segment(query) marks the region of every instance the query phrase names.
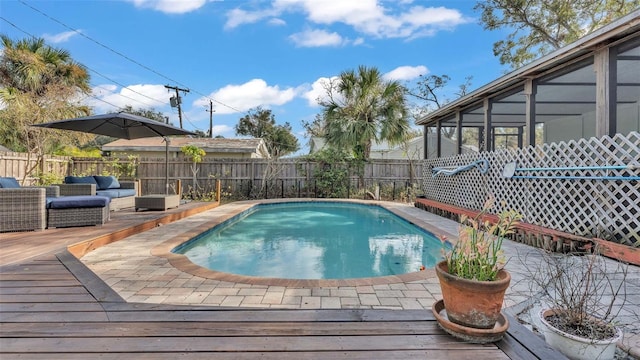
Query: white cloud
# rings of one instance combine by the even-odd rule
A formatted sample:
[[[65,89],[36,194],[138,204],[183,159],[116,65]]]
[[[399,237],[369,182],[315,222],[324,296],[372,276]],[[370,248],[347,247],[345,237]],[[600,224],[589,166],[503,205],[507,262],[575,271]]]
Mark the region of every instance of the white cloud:
[[[322,30],[306,30],[306,31],[294,34],[288,37],[299,47],[311,47],[334,46],[339,46],[347,43],[347,40],[342,38],[338,33],[334,32],[330,33],[326,31]]]
[[[131,85],[121,89],[120,94],[136,104],[140,104],[140,107],[145,106],[142,104],[148,104],[147,107],[155,107],[167,105],[169,104],[169,100],[172,94],[167,92],[167,90],[164,85],[151,85],[142,84],[138,85]]]
[[[330,78],[322,77],[316,80],[310,87],[312,87],[305,92],[303,92],[301,96],[306,99],[310,107],[315,107],[319,106],[318,100],[328,100],[327,92],[327,88],[331,85],[331,83],[336,81],[339,77],[335,76]]]
[[[88,98],[86,102],[98,112],[109,111],[114,111],[131,104],[132,108],[151,108],[155,109],[169,105],[169,95],[163,85],[147,85],[143,84],[133,85],[119,89],[116,85],[108,84],[96,86],[92,89],[92,93],[95,98]]]
[[[247,11],[240,9],[236,8],[231,10],[227,12],[227,21],[224,26],[225,29],[229,30],[244,24],[248,24],[255,23],[263,19],[268,18],[279,15],[279,12],[270,9],[258,11]]]
[[[348,25],[358,32],[370,36],[378,38],[390,38],[401,37],[410,39],[423,36],[431,36],[441,30],[450,30],[461,24],[473,21],[465,17],[458,10],[442,7],[411,6],[412,1],[403,1],[393,4],[393,8],[383,6],[379,0],[327,0],[323,1],[311,0],[274,0],[270,8],[248,11],[237,8],[227,12],[228,19],[225,28],[231,28],[244,24],[257,22],[265,18],[281,15],[286,12],[293,13],[303,13],[309,21],[316,24],[329,25],[338,23]]]
[[[148,8],[162,12],[172,14],[181,14],[194,11],[200,8],[206,4],[208,0],[127,0],[133,3],[137,8]]]
[[[287,88],[281,90],[279,86],[268,86],[264,80],[260,79],[254,79],[240,85],[228,85],[209,95],[209,97],[215,99],[214,103],[219,102],[216,106],[216,113],[221,114],[228,114],[246,111],[259,106],[282,105],[292,100],[296,95],[296,90],[292,88]],[[194,102],[194,106],[209,106],[209,98],[203,97]]]
[[[286,23],[283,19],[277,18],[273,18],[269,20],[268,23],[273,26],[282,26],[286,25]]]
[[[425,25],[434,26],[447,29],[468,21],[462,15],[458,10],[443,8],[445,7],[427,8],[421,6],[417,6],[412,8],[410,12],[406,13],[401,16],[402,21],[415,26],[423,26]]]
[[[401,66],[383,75],[384,80],[396,80],[401,81],[408,80],[412,80],[422,75],[426,75],[429,71],[425,66],[419,65],[421,66]]]
[[[67,41],[72,37],[76,35],[80,32],[82,31],[78,30],[78,32],[74,31],[69,31],[56,34],[43,34],[43,38],[48,42],[53,43],[62,43]]]
[[[214,137],[218,135],[231,135],[235,133],[235,129],[233,127],[226,125],[214,125],[213,128],[213,133]]]

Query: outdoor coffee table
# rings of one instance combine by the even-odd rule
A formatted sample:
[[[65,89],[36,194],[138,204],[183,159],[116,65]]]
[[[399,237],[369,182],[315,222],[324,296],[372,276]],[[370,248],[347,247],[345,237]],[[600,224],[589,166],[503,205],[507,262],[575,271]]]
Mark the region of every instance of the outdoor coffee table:
[[[135,209],[136,213],[139,209],[158,210],[166,210],[170,208],[178,207],[180,202],[180,196],[178,195],[150,194],[152,195],[147,195],[135,197]]]

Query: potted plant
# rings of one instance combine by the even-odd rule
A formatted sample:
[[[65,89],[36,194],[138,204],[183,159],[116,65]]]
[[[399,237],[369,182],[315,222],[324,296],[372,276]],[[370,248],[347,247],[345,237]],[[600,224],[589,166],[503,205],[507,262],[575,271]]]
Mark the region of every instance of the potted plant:
[[[514,232],[514,227],[523,216],[512,210],[503,212],[499,214],[497,222],[491,223],[484,219],[484,215],[493,207],[494,197],[487,200],[481,212],[473,218],[462,216],[458,239],[451,251],[445,252],[445,259],[436,265],[436,271],[442,291],[444,306],[449,321],[462,326],[479,329],[493,329],[500,316],[505,292],[511,280],[510,274],[503,268],[506,262],[501,248],[504,237]]]
[[[543,256],[543,260],[531,276],[532,282],[540,292],[543,308],[537,312],[543,334],[547,343],[571,359],[611,359],[615,357],[616,343],[622,339],[622,331],[615,323],[614,319],[626,300],[624,289],[627,267],[620,263],[615,263],[616,270],[611,269],[613,261],[606,259],[595,252],[591,254],[559,254],[547,253]]]

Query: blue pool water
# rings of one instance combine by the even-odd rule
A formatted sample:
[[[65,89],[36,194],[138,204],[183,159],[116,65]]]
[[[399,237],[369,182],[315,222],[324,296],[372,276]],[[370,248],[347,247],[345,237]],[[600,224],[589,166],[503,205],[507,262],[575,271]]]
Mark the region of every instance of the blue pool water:
[[[428,268],[435,266],[441,256],[442,245],[439,239],[381,207],[349,203],[323,202],[293,202],[259,205],[215,227],[173,250],[174,253],[184,254],[194,263],[213,270],[251,276],[297,279],[339,279],[384,276],[419,271],[422,265]]]

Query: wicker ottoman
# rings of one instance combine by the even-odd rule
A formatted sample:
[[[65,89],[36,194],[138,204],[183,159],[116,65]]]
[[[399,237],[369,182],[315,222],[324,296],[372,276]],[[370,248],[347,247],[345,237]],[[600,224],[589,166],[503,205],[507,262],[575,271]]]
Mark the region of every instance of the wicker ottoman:
[[[49,199],[47,206],[47,226],[50,228],[101,225],[110,219],[109,207],[110,198],[102,196],[63,196]]]
[[[135,197],[135,212],[142,208],[152,210],[166,210],[170,208],[178,207],[180,202],[180,195],[145,195],[143,196]]]

